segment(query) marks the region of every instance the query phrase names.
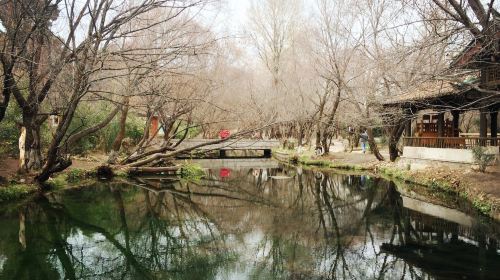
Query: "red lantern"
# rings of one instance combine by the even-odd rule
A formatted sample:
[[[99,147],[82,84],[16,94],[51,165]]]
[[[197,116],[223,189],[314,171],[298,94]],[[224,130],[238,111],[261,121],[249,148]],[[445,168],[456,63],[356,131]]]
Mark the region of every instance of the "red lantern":
[[[225,139],[229,137],[230,135],[230,131],[225,129],[221,130],[220,129],[219,136],[221,139]]]
[[[230,176],[231,172],[231,170],[227,168],[223,168],[221,169],[220,170],[220,177],[222,178],[226,178]]]

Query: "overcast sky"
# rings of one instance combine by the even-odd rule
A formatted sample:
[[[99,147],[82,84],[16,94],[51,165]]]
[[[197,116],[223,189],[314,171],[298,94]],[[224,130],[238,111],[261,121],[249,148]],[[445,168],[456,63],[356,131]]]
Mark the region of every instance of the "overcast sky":
[[[242,27],[247,20],[247,15],[248,9],[250,5],[251,0],[223,0],[220,5],[215,8],[211,9],[209,8],[207,12],[207,20],[215,25],[215,30],[225,36],[230,35],[235,35],[241,31]],[[228,31],[231,34],[227,34]]]

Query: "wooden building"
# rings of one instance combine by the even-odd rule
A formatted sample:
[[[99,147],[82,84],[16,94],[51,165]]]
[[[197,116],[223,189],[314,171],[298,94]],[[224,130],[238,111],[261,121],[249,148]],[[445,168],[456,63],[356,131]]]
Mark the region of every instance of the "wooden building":
[[[384,103],[385,107],[395,107],[400,108],[405,112],[405,117],[411,120],[406,122],[403,141],[405,146],[423,147],[468,149],[478,145],[483,146],[498,146],[498,113],[500,106],[500,94],[492,90],[483,90],[479,79],[470,79],[464,82],[456,83],[445,81],[437,81],[427,82],[410,91]],[[480,120],[479,135],[475,136],[465,136],[460,134],[459,126],[461,114],[468,111],[478,111]]]

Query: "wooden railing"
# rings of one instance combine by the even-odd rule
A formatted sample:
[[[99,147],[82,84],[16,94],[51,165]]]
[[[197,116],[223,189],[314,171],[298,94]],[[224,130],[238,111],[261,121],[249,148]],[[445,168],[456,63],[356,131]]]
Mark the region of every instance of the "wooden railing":
[[[420,147],[443,148],[466,149],[470,149],[477,146],[499,146],[500,142],[500,138],[482,137],[404,137],[403,140],[403,146]]]

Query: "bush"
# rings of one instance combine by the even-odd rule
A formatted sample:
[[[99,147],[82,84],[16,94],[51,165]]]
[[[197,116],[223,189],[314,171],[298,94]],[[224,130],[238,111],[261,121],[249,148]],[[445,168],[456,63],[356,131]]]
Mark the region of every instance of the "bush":
[[[480,146],[477,146],[472,149],[472,151],[475,163],[479,165],[479,171],[484,173],[486,171],[486,167],[494,161],[495,157],[495,155],[486,153],[486,149],[485,148]]]
[[[111,121],[107,126],[95,133],[83,138],[72,148],[72,152],[78,154],[84,154],[92,150],[100,148],[106,152],[108,152],[119,130],[119,117],[120,113]],[[69,130],[72,134],[92,126],[104,120],[110,112],[109,107],[92,104],[93,105],[82,106],[78,108],[77,113],[73,119]],[[143,128],[145,120],[138,117],[133,114],[129,113],[126,125],[126,138],[130,138],[135,144],[143,137]]]
[[[18,155],[19,151],[18,143],[20,134],[19,124],[21,123],[22,117],[21,110],[12,99],[7,109],[4,119],[0,123],[0,154]]]
[[[205,173],[203,169],[200,165],[196,164],[186,163],[181,167],[180,174],[183,179],[193,180],[197,181],[204,177]]]
[[[67,172],[67,176],[66,180],[69,182],[77,182],[85,178],[87,175],[86,171],[82,169],[74,168],[76,169],[72,169]]]

